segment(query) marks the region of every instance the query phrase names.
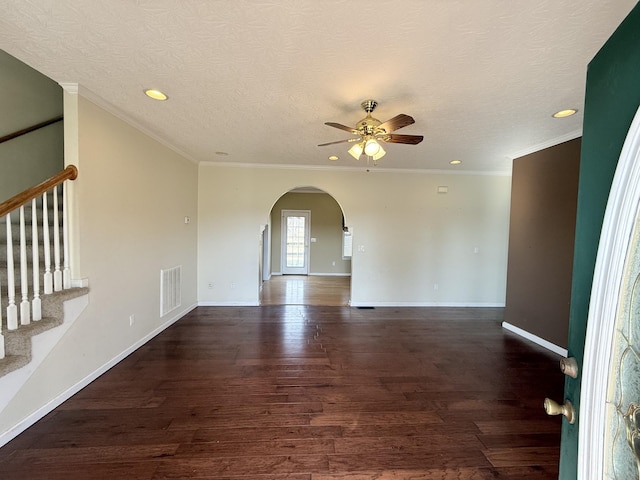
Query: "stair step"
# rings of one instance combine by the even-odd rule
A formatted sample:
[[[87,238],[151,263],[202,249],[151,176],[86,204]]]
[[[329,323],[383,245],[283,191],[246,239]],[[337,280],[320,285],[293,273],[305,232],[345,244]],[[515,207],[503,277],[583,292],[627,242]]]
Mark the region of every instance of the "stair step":
[[[31,360],[30,356],[20,355],[11,355],[7,354],[4,359],[0,360],[0,377],[12,372],[27,365]]]
[[[2,331],[5,341],[5,359],[0,360],[0,377],[29,363],[31,359],[31,352],[32,346],[31,337],[61,325],[64,321],[63,302],[87,294],[89,288],[73,288],[41,296],[43,320],[33,321],[27,325],[19,325],[17,330],[8,330],[4,314],[2,320]],[[18,306],[18,317],[19,315],[19,304]]]

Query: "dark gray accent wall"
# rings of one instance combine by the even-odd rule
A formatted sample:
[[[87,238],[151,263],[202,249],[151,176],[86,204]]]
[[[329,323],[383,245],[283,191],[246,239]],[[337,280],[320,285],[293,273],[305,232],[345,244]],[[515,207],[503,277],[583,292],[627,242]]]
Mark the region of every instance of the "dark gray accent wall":
[[[0,49],[0,133],[1,137],[32,126],[58,117],[63,114],[63,90],[57,83]],[[40,183],[64,168],[63,122],[59,122],[0,144],[0,202],[4,201],[28,188]]]
[[[567,347],[571,287],[581,139],[575,139],[514,160],[513,166],[505,317],[505,321],[563,348]]]

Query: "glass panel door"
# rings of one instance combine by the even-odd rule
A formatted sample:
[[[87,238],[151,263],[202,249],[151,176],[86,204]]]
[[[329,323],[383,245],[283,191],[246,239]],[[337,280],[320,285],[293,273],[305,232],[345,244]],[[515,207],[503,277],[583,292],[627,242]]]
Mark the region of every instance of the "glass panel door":
[[[282,210],[282,259],[281,272],[284,274],[300,274],[304,275],[308,274],[309,254],[309,242],[310,230],[309,225],[310,211],[286,210]]]

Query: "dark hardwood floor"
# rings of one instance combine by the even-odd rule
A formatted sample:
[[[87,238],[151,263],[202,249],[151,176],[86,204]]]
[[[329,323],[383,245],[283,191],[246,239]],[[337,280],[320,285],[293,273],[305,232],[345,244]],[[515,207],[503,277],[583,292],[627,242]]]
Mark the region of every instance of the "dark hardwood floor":
[[[262,284],[260,305],[306,305],[329,306],[349,306],[350,294],[350,276],[316,276],[294,275],[273,276]]]
[[[556,479],[558,474],[560,418],[546,416],[542,407],[544,397],[562,398],[563,378],[558,367],[558,357],[500,328],[502,309],[454,308],[387,308],[365,309],[319,306],[266,306],[258,307],[200,307],[166,330],[0,450],[0,477],[4,479],[154,479],[351,480]]]

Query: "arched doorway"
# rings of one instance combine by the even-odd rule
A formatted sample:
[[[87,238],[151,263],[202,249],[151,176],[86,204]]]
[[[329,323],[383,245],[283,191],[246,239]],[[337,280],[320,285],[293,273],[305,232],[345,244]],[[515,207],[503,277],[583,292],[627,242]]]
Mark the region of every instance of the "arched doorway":
[[[260,305],[321,305],[340,306],[349,304],[350,297],[351,259],[350,252],[345,251],[345,238],[349,238],[350,232],[345,224],[343,210],[336,200],[329,193],[314,187],[299,187],[286,192],[271,207],[269,227],[265,228],[262,241],[263,260],[262,267],[263,271],[260,298]]]

